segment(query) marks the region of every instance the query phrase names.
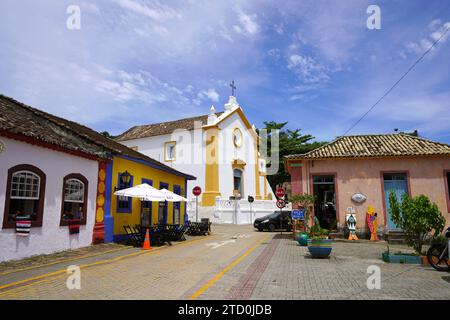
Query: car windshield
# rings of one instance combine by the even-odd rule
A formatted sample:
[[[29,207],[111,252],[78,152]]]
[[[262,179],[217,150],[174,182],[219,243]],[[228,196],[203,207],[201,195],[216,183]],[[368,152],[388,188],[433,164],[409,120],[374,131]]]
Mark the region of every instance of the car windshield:
[[[265,216],[261,219],[273,219],[278,217],[279,216],[279,212],[275,212],[273,213]]]

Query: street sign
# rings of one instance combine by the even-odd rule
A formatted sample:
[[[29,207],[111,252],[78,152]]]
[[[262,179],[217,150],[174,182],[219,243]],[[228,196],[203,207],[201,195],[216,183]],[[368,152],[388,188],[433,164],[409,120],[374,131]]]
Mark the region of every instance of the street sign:
[[[276,204],[279,209],[281,209],[285,207],[286,206],[286,202],[284,200],[280,199],[278,200],[277,200]]]
[[[276,189],[276,196],[279,198],[283,198],[285,194],[285,192],[283,188],[280,188]]]
[[[294,209],[292,212],[292,219],[297,220],[304,220],[305,218],[305,212],[302,210],[298,209]]]
[[[202,190],[199,186],[195,186],[192,191],[195,196],[199,196],[202,192]]]
[[[248,196],[248,201],[249,203],[253,203],[254,201],[254,197],[252,196]]]

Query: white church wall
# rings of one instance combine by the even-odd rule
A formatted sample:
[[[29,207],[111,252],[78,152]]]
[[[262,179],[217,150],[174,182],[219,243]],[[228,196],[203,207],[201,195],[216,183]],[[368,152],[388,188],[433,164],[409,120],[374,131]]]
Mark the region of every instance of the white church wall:
[[[192,187],[199,185],[204,191],[205,171],[204,133],[202,129],[199,129],[194,132],[194,130],[188,131],[181,131],[170,134],[137,139],[120,142],[129,147],[138,147],[137,151],[163,163],[177,170],[197,177],[198,180],[188,181],[187,188],[187,197],[190,199],[196,198],[192,195]],[[165,143],[171,141],[176,141],[175,154],[175,161],[165,161]],[[194,141],[194,135],[197,141],[194,147],[191,142]]]
[[[244,123],[238,114],[235,113],[219,124],[220,132],[219,150],[223,151],[219,158],[221,162],[220,171],[220,182],[222,198],[229,198],[232,194],[234,188],[233,171],[231,164],[234,159],[242,160],[246,163],[243,174],[243,181],[244,187],[242,196],[246,198],[249,195],[256,196],[255,163],[255,156],[254,139]],[[243,138],[243,142],[241,148],[236,148],[233,143],[232,135],[235,128],[237,128],[242,132]]]

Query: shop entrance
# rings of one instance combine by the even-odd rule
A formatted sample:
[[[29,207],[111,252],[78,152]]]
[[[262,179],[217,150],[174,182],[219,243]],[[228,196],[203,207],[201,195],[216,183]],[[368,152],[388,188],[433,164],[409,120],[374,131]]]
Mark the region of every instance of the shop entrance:
[[[313,175],[313,194],[316,198],[314,206],[314,216],[318,218],[321,227],[330,230],[335,230],[337,227],[336,202],[335,187],[335,175]]]

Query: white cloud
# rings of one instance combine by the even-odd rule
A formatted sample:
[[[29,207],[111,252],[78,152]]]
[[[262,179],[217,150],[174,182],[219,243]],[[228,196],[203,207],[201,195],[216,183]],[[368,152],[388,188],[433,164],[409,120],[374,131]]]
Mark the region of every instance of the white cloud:
[[[302,56],[298,54],[291,54],[288,59],[288,68],[296,73],[300,77],[303,82],[308,83],[327,82],[330,78],[327,72],[327,68],[314,60],[313,58],[306,56]]]
[[[405,45],[406,51],[410,53],[414,53],[416,55],[421,55],[425,52],[432,47],[433,43],[442,37],[438,46],[440,45],[448,39],[450,32],[449,30],[444,37],[443,35],[446,30],[450,29],[450,22],[442,23],[440,19],[435,19],[430,22],[428,26],[429,29],[428,34],[417,41],[409,42]],[[434,47],[432,51],[434,51],[439,47]],[[403,50],[399,52],[404,52]]]
[[[238,15],[238,19],[240,23],[240,25],[234,25],[233,27],[236,32],[249,35],[253,35],[257,34],[260,30],[260,26],[257,22],[257,15],[255,14],[247,14],[244,12],[239,8],[237,8],[236,11]]]
[[[216,90],[211,88],[210,89],[201,91],[197,95],[198,98],[202,100],[208,99],[214,102],[218,102],[220,97]]]
[[[157,1],[152,1],[147,4],[142,3],[137,0],[117,0],[117,3],[123,8],[145,16],[150,18],[156,21],[164,21],[170,19],[176,18],[180,18],[181,14],[177,11],[167,6],[161,4]]]

